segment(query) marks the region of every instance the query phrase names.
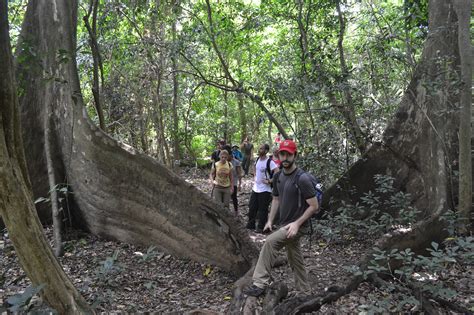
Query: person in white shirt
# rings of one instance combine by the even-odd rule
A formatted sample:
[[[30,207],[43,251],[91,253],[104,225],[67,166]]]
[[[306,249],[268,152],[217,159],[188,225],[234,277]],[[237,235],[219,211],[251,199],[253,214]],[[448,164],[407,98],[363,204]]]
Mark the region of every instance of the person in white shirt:
[[[248,222],[246,226],[247,229],[255,230],[258,233],[263,233],[263,229],[268,219],[268,210],[272,197],[271,181],[273,174],[278,168],[277,164],[267,156],[270,148],[268,144],[263,144],[259,147],[258,154],[259,156],[254,166],[254,183],[249,203],[249,207]]]

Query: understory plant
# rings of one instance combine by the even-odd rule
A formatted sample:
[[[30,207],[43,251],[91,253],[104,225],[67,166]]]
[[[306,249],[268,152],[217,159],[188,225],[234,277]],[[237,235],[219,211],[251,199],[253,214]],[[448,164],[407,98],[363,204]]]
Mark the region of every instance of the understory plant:
[[[431,247],[427,249],[428,255],[418,255],[409,248],[403,250],[393,249],[386,252],[375,247],[372,259],[367,270],[363,271],[354,266],[350,269],[354,275],[361,275],[365,278],[375,275],[390,280],[383,281],[383,285],[379,287],[380,293],[377,297],[369,298],[369,303],[359,306],[359,311],[371,313],[387,310],[392,312],[411,311],[417,310],[424,301],[421,297],[447,304],[452,303],[459,293],[454,285],[454,280],[465,271],[471,269],[474,265],[474,237],[458,235],[453,228],[454,221],[450,221],[453,217],[454,212],[450,211],[442,218],[447,220],[447,230],[453,232],[440,244],[432,242]],[[401,263],[401,267],[392,270],[390,263],[393,259]],[[474,304],[467,306],[470,311],[474,311]]]
[[[377,237],[383,234],[398,228],[409,228],[415,223],[420,212],[410,204],[410,194],[396,190],[393,184],[394,178],[387,175],[374,175],[375,187],[374,192],[370,191],[364,194],[356,204],[352,204],[344,202],[341,207],[336,210],[334,214],[330,213],[325,215],[324,219],[313,222],[315,229],[319,233],[318,237],[322,237],[329,245],[332,242],[337,242],[370,236],[371,237]]]
[[[351,266],[346,268],[355,276],[362,276],[365,280],[370,279],[377,287],[366,296],[363,304],[358,306],[358,311],[364,314],[368,314],[384,312],[412,312],[421,311],[422,304],[429,300],[442,301],[449,304],[459,295],[452,281],[462,272],[472,268],[474,264],[474,237],[470,236],[460,235],[457,232],[460,221],[456,212],[449,210],[441,218],[445,223],[445,228],[449,236],[440,243],[432,242],[431,247],[426,249],[427,254],[421,255],[417,254],[409,248],[402,250],[397,249],[383,250],[375,247],[367,268],[362,270],[359,266]],[[374,192],[369,192],[363,195],[359,202],[354,205],[346,203],[333,214],[327,214],[323,220],[316,221],[314,230],[318,233],[316,237],[322,238],[327,244],[357,240],[361,240],[365,237],[378,238],[383,234],[398,229],[410,229],[418,219],[419,211],[410,204],[410,195],[396,190],[393,185],[394,179],[385,175],[375,175],[376,187]],[[474,311],[474,305],[468,305],[469,310]],[[395,261],[397,268],[393,267]]]

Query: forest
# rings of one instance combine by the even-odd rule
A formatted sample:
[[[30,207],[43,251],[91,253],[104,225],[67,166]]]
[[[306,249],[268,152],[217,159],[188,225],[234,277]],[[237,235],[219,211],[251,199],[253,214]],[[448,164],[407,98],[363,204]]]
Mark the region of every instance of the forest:
[[[391,313],[474,314],[474,229],[472,170],[472,0],[0,0],[0,309],[1,314],[34,312],[68,314],[100,312],[206,314],[301,314]],[[318,214],[307,220],[312,232],[298,239],[310,289],[301,292],[291,252],[282,250],[271,260],[271,282],[262,296],[251,296],[247,290],[255,281],[262,255],[273,236],[252,225],[252,203],[256,193],[258,160],[273,153],[281,158],[285,151],[294,154],[297,167],[319,178],[323,199],[316,203]],[[218,159],[213,163],[210,156],[224,143],[241,151],[251,170],[238,171],[232,202],[216,200]],[[284,199],[275,195],[265,214],[271,225],[273,204]],[[283,148],[294,140],[298,152]],[[280,168],[283,175],[289,162],[285,160]],[[245,140],[254,145],[248,153]]]

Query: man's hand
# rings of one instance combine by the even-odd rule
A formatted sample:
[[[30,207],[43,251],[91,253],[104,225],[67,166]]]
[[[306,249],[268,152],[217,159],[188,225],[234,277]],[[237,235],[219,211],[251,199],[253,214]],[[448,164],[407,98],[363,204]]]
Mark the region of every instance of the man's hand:
[[[264,227],[263,230],[264,231],[269,230],[271,233],[272,229],[272,222],[268,221],[267,222]]]
[[[291,238],[295,236],[296,236],[297,232],[298,233],[300,226],[297,222],[292,222],[283,228],[287,230],[286,236],[287,238]]]

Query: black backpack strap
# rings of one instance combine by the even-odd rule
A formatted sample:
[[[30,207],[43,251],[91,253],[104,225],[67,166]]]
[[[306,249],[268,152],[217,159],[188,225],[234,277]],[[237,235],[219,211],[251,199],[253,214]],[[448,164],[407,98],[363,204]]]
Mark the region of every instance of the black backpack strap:
[[[266,165],[266,170],[270,178],[274,177],[273,176],[273,173],[270,167],[270,166],[272,159],[269,157],[268,157]]]
[[[304,172],[303,170],[299,169],[297,169],[295,177],[295,186],[298,192],[298,209],[300,209],[302,205],[301,198],[302,200],[302,193],[299,184],[299,180],[301,176]]]

